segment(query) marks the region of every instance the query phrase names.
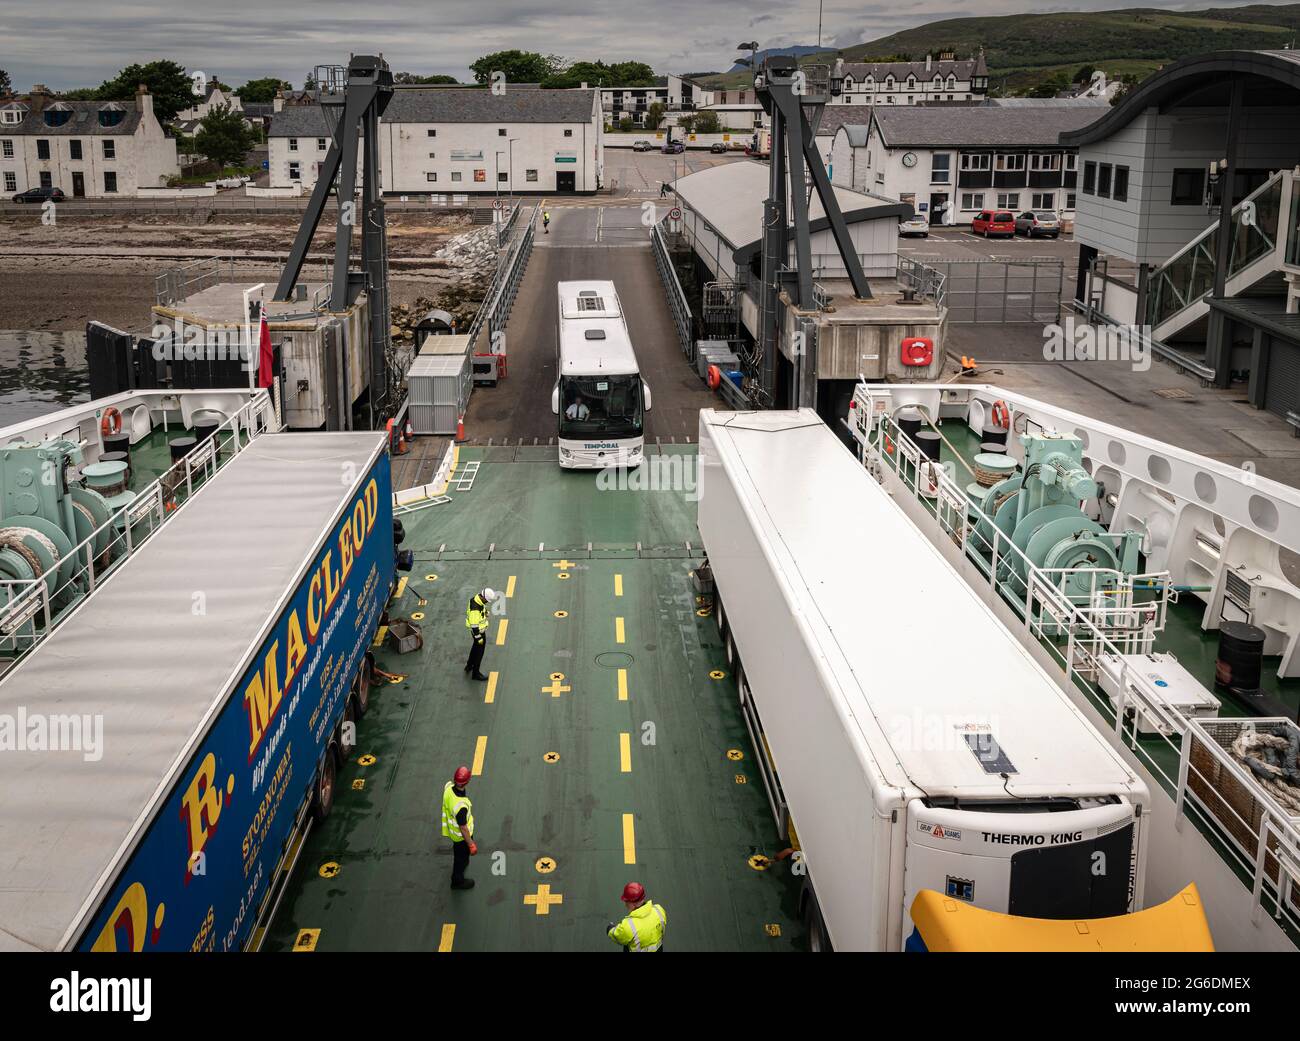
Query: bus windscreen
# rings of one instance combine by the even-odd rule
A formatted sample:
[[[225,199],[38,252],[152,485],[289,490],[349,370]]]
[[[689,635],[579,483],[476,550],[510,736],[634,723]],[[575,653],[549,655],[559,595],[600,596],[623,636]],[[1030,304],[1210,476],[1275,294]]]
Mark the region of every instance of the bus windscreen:
[[[595,435],[614,438],[642,436],[644,416],[640,377],[636,374],[606,376],[566,376],[561,379],[561,407],[559,423],[559,436],[564,439],[578,439]]]

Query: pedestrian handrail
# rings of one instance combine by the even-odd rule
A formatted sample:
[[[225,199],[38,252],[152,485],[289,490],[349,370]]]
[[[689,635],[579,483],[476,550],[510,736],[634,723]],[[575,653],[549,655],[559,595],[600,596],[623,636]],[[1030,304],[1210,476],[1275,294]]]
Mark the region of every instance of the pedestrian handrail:
[[[657,269],[664,287],[681,350],[689,361],[695,362],[694,321],[687,298],[678,277],[669,251],[663,236],[661,223],[655,223],[650,230],[651,245]]]

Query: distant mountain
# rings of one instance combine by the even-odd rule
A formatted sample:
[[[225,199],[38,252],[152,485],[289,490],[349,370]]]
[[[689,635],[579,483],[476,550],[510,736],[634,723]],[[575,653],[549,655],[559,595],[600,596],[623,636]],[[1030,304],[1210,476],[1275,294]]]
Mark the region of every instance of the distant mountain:
[[[996,93],[1022,93],[1039,85],[1066,84],[1081,67],[1097,67],[1114,77],[1141,78],[1170,61],[1198,53],[1227,49],[1280,49],[1300,44],[1300,3],[1278,5],[1260,4],[1189,11],[1176,11],[1141,8],[1094,12],[1067,12],[945,19],[836,51],[816,52],[802,47],[801,54],[816,54],[820,62],[840,56],[851,62],[902,56],[918,59],[950,49],[965,58],[983,49],[990,74],[990,88]],[[714,86],[743,86],[747,70],[722,74],[711,81]]]
[[[757,52],[757,60],[760,64],[768,55],[794,55],[800,57],[810,54],[817,54],[823,49],[813,45],[793,45],[788,47],[779,47],[764,49]],[[731,68],[730,73],[744,72],[748,71],[748,65],[738,62]]]

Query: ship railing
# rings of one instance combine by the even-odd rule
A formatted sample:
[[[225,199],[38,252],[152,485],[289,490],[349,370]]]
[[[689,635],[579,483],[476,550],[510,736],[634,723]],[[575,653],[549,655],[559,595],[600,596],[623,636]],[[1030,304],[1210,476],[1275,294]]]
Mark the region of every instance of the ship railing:
[[[1300,815],[1292,815],[1229,751],[1242,726],[1283,726],[1300,733],[1300,727],[1288,720],[1198,719],[1148,695],[1122,654],[1137,653],[1123,637],[1129,625],[1107,625],[1147,604],[1130,601],[1099,611],[1075,603],[1062,589],[1062,576],[1071,569],[1039,569],[941,467],[927,465],[928,458],[889,415],[876,417],[873,435],[863,444],[864,465],[881,479],[888,470],[923,508],[920,519],[930,518],[971,564],[963,573],[977,576],[1018,616],[1027,637],[1060,670],[1062,686],[1079,688],[1117,737],[1175,802],[1177,825],[1189,818],[1252,891],[1254,914],[1267,909],[1296,941],[1300,939]],[[1167,572],[1135,576],[1129,591],[1151,586],[1161,593],[1155,600],[1167,605],[1171,588]],[[1100,683],[1102,655],[1118,656],[1117,694],[1109,696]],[[1155,741],[1139,741],[1140,720],[1155,721]],[[1157,615],[1163,625],[1164,605]]]
[[[51,582],[48,576],[25,582],[4,582],[0,586],[9,587],[10,597],[0,610],[0,657],[12,665],[23,658],[61,624],[75,605],[126,562],[165,524],[179,507],[262,434],[279,429],[269,392],[259,389],[204,440],[114,513],[71,550],[65,561],[73,561],[65,580]]]

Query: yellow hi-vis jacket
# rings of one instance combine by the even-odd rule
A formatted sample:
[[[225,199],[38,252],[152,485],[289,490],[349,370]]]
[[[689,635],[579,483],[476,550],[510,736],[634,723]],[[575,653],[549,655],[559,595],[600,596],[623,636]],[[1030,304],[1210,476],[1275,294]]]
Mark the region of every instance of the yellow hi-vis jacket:
[[[488,621],[487,606],[481,594],[475,594],[469,601],[466,613],[466,626],[473,631],[481,631],[486,629]]]
[[[633,910],[620,922],[611,929],[608,934],[611,939],[631,952],[655,952],[661,949],[666,928],[666,912],[662,906],[648,900]]]
[[[472,837],[474,829],[474,823],[471,800],[467,797],[457,795],[454,790],[454,782],[449,782],[445,785],[442,806],[442,835],[454,842],[463,842],[464,838],[457,822],[457,816],[462,808],[467,809],[467,818],[466,827]]]

